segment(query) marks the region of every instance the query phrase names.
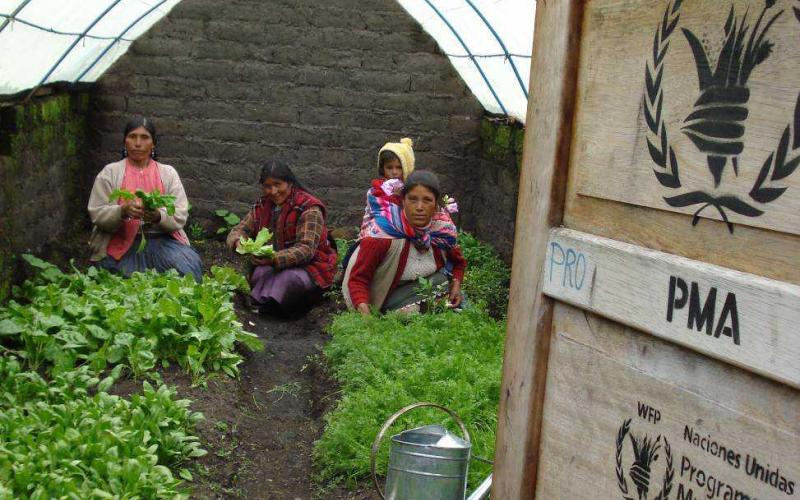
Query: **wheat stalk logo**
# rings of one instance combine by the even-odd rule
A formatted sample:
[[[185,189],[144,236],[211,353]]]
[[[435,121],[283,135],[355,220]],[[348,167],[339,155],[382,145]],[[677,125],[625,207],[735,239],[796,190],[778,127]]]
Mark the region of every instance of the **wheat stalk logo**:
[[[712,74],[708,55],[697,37],[688,28],[682,30],[693,52],[701,93],[694,105],[694,110],[685,120],[683,131],[701,151],[707,154],[707,162],[714,179],[715,187],[719,186],[724,168],[730,158],[735,173],[738,175],[738,157],[745,148],[742,140],[745,130],[744,122],[748,115],[747,104],[751,95],[747,84],[753,70],[771,56],[774,44],[766,38],[767,33],[784,11],[778,12],[762,27],[766,12],[774,6],[776,0],[767,0],[752,32],[747,22],[747,13],[739,20],[732,5],[724,29],[725,38],[723,47],[718,55],[716,68]]]
[[[616,440],[616,466],[615,471],[619,488],[623,495],[624,500],[647,500],[651,484],[651,475],[654,464],[658,461],[662,443],[662,436],[660,435],[654,440],[646,435],[639,437],[634,436],[630,431],[631,419],[626,419],[619,429]],[[665,469],[660,490],[654,500],[668,500],[672,487],[674,476],[673,458],[670,446],[666,438],[663,438],[663,446],[665,461]],[[625,469],[623,463],[623,455],[625,436],[629,437],[633,452],[634,460],[628,471],[631,481],[636,488],[637,498],[630,496],[628,483],[625,474]]]
[[[651,464],[658,460],[658,452],[661,446],[660,441],[661,435],[654,442],[647,436],[638,438],[631,434],[629,436],[633,449],[635,459],[629,470],[630,477],[637,489],[639,500],[646,500],[648,491],[650,486],[650,480]]]
[[[739,18],[732,6],[723,29],[724,37],[713,71],[709,55],[693,31],[681,28],[692,52],[698,77],[700,94],[680,129],[705,156],[715,189],[720,186],[725,168],[730,162],[735,176],[739,175],[739,157],[745,146],[743,141],[750,97],[749,81],[755,69],[769,58],[775,46],[767,35],[784,10],[769,14],[777,0],[766,0],[754,26],[748,20],[748,12]],[[698,190],[663,198],[668,205],[678,208],[700,205],[693,215],[692,225],[696,225],[702,212],[709,207],[715,208],[732,234],[734,225],[728,219],[727,210],[750,218],[760,216],[765,212],[752,203],[767,204],[779,198],[788,189],[779,183],[794,172],[800,162],[800,95],[798,95],[793,124],[787,125],[775,150],[760,167],[759,174],[749,193],[750,202],[734,195],[717,196]],[[667,4],[663,18],[655,32],[652,59],[645,64],[644,116],[650,132],[647,137],[648,152],[655,165],[654,173],[660,184],[666,188],[677,189],[682,187],[678,160],[669,140],[663,117],[664,92],[662,86],[666,58],[671,36],[679,23],[682,0],[676,0]],[[795,14],[800,21],[800,9],[795,8]]]

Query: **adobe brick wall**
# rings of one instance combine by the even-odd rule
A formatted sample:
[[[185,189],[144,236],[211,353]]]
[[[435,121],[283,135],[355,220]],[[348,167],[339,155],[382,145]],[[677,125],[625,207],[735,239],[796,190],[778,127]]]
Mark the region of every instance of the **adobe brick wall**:
[[[130,114],[141,113],[153,118],[158,128],[161,160],[178,168],[193,206],[192,216],[210,229],[216,222],[212,211],[223,208],[242,214],[259,194],[255,181],[261,162],[274,156],[289,160],[301,181],[328,204],[330,226],[355,225],[360,220],[368,181],[376,175],[376,152],[386,141],[408,136],[414,139],[418,168],[429,168],[440,175],[445,191],[456,196],[462,209],[462,223],[466,230],[492,226],[492,221],[504,220],[501,238],[487,233],[508,258],[513,234],[514,204],[498,203],[496,211],[486,208],[486,184],[504,178],[499,198],[515,197],[516,184],[497,174],[507,162],[482,159],[480,127],[483,110],[433,41],[394,0],[241,0],[221,2],[216,0],[185,0],[146,34],[100,79],[93,92],[93,172],[119,157],[122,127]]]
[[[55,240],[63,237],[83,220],[88,190],[84,196],[86,116],[89,105],[89,94],[60,92],[54,95],[35,98],[28,103],[0,108],[0,302],[7,297],[11,287],[22,276],[18,255],[27,252],[38,252]]]

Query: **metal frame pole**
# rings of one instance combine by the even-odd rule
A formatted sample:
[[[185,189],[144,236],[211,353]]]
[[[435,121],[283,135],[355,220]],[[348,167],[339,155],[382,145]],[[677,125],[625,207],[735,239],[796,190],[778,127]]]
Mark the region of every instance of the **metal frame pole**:
[[[502,102],[489,81],[487,77],[480,66],[476,61],[474,56],[466,44],[457,31],[437,8],[432,4],[430,0],[424,0],[428,5],[438,16],[452,32],[469,56],[487,86],[504,114],[508,115],[508,113]]]
[[[72,32],[67,32],[53,29],[16,17],[13,15],[0,14],[0,17],[5,18],[6,21],[12,21],[18,23],[49,33],[66,36],[80,36],[82,33]],[[112,36],[103,36],[86,34],[83,38],[102,40],[113,40],[118,37]]]
[[[0,32],[2,32],[15,18],[19,13],[23,9],[29,4],[31,0],[24,0],[18,5],[8,18],[7,17],[1,26],[0,24]]]
[[[27,102],[44,83],[70,53],[74,48],[104,16],[123,0],[115,0],[99,15],[91,23],[73,42],[70,46],[55,63],[34,88],[29,93],[22,102]]]
[[[473,2],[472,0],[464,0],[471,7],[484,23],[500,45],[505,55],[506,59],[508,59],[512,67],[514,73],[522,91],[526,99],[528,98],[528,91],[513,60],[507,48],[499,35],[482,13]]]
[[[72,83],[74,84],[81,80],[105,55],[115,44],[122,40],[125,34],[142,20],[149,15],[159,7],[164,4],[168,0],[161,0],[141,15],[126,27],[97,57],[87,68],[74,79]]]

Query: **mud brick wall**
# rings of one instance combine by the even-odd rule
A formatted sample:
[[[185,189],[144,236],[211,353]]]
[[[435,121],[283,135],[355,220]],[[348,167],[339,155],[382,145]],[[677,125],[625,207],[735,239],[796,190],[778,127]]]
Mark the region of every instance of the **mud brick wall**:
[[[87,111],[89,107],[89,95],[85,93],[61,93],[34,99],[29,104],[0,107],[0,302],[7,297],[11,286],[19,276],[19,253],[37,252],[49,243],[63,237],[76,226],[76,221],[83,220],[88,190],[85,185]]]
[[[418,166],[439,173],[445,190],[459,200],[464,228],[475,229],[497,220],[513,221],[514,209],[486,214],[487,222],[479,225],[475,214],[484,182],[493,182],[493,170],[502,168],[502,162],[482,158],[480,130],[483,109],[432,40],[394,0],[241,0],[226,2],[211,0],[185,0],[144,36],[97,83],[92,99],[96,104],[92,117],[95,173],[107,162],[118,159],[124,122],[133,112],[151,116],[159,128],[161,160],[178,168],[193,206],[193,217],[210,230],[219,222],[212,211],[223,208],[242,214],[259,194],[256,183],[259,166],[268,158],[279,157],[288,160],[303,183],[328,204],[330,226],[356,225],[361,218],[368,181],[376,175],[376,152],[387,141],[410,135],[414,140]]]
[[[476,191],[472,196],[473,203],[471,207],[472,231],[483,240],[491,243],[510,264],[513,246],[519,177],[522,158],[522,149],[525,130],[520,123],[509,123],[504,119],[491,119],[486,117],[482,120],[480,133],[482,153],[482,167],[477,171]]]

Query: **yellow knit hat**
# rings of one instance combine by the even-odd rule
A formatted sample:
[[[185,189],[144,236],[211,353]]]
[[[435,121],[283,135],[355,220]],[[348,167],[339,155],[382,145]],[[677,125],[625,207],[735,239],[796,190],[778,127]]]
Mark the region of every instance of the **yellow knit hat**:
[[[404,180],[414,171],[415,163],[415,158],[413,148],[413,141],[409,138],[403,138],[397,143],[390,142],[385,144],[378,153],[378,170],[381,171],[380,164],[380,154],[384,151],[390,151],[396,154],[400,161],[402,167]]]

